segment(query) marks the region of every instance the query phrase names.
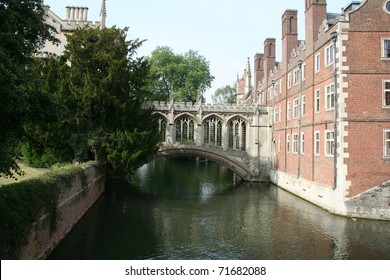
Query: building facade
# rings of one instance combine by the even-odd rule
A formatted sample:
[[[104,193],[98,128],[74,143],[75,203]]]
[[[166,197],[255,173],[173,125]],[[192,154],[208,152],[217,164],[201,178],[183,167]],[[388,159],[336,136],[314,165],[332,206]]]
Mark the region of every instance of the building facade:
[[[51,10],[49,6],[45,5],[45,19],[46,23],[55,28],[57,34],[55,35],[59,42],[58,44],[54,44],[50,41],[42,42],[38,56],[44,59],[45,58],[54,57],[62,55],[65,49],[67,42],[67,36],[75,32],[79,28],[83,28],[88,26],[94,28],[104,28],[106,20],[106,5],[105,0],[102,1],[100,16],[100,21],[93,22],[88,20],[88,8],[84,7],[66,6],[66,18],[62,19],[55,13]]]
[[[366,0],[361,2],[353,1],[339,14],[327,13],[327,0],[305,0],[305,41],[298,41],[298,14],[296,10],[286,10],[282,17],[282,63],[276,62],[275,57],[276,40],[268,37],[264,42],[264,51],[254,56],[254,89],[250,97],[261,105],[269,105],[271,117],[270,130],[271,148],[271,178],[274,183],[320,206],[339,214],[348,214],[347,201],[381,186],[389,185],[390,176],[390,0]],[[390,197],[384,199],[382,207],[390,209]]]

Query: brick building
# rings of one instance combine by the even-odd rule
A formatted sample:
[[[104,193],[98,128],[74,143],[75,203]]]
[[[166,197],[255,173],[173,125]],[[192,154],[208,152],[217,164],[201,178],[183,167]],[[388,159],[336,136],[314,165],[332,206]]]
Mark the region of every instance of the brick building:
[[[353,1],[339,14],[328,13],[326,0],[305,0],[305,41],[298,41],[298,14],[296,10],[286,10],[282,17],[282,63],[277,63],[275,54],[276,40],[268,37],[264,42],[264,52],[254,56],[254,88],[251,98],[263,105],[269,105],[272,117],[271,150],[272,180],[278,185],[333,212],[345,214],[349,211],[346,207],[347,201],[367,191],[372,190],[390,180],[390,0],[366,0],[361,2]],[[390,197],[386,206],[390,207]]]

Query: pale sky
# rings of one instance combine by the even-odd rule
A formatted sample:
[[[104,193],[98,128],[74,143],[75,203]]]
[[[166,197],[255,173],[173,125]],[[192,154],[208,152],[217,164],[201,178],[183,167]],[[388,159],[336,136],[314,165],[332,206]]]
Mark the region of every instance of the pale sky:
[[[211,87],[205,94],[207,102],[211,102],[211,96],[217,88],[227,85],[233,85],[236,80],[238,72],[241,78],[249,56],[253,71],[253,57],[258,52],[263,52],[263,43],[267,37],[276,38],[277,46],[277,60],[280,61],[281,35],[281,17],[286,9],[298,9],[299,40],[304,40],[304,0],[160,0],[107,0],[107,26],[129,27],[128,39],[138,38],[147,40],[138,51],[139,56],[148,56],[158,46],[170,46],[175,53],[184,53],[191,49],[197,51],[209,61],[211,73],[215,78]],[[52,11],[63,19],[65,19],[65,6],[81,6],[89,8],[88,21],[99,21],[101,0],[44,0],[45,4],[50,6]],[[351,0],[328,0],[328,12],[339,13]]]

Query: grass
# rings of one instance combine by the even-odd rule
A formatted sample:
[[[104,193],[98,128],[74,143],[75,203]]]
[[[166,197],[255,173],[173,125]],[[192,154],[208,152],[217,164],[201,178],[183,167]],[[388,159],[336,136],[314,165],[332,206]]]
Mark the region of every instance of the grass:
[[[0,186],[18,182],[33,178],[41,175],[46,173],[50,171],[49,169],[38,168],[34,168],[30,167],[25,164],[21,162],[17,164],[19,165],[19,166],[25,173],[26,174],[22,176],[16,175],[17,180],[8,178],[0,177]]]

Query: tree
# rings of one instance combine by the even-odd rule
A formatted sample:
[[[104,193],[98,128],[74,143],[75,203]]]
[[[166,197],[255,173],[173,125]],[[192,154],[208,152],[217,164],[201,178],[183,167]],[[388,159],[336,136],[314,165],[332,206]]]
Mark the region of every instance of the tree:
[[[152,94],[151,99],[155,101],[165,101],[169,100],[171,91],[174,91],[176,101],[196,102],[199,91],[202,92],[211,87],[211,83],[215,78],[210,74],[209,63],[203,56],[199,55],[196,51],[190,50],[183,55],[174,53],[170,47],[157,47],[152,53],[149,59],[153,80],[150,87]]]
[[[156,152],[159,139],[157,131],[157,126],[149,110],[141,110],[142,102],[149,93],[146,89],[149,79],[149,67],[147,61],[143,58],[135,58],[135,53],[143,42],[138,40],[126,41],[127,29],[119,29],[114,27],[101,30],[93,28],[78,29],[74,34],[68,37],[68,42],[63,57],[59,60],[49,62],[44,71],[45,87],[44,91],[53,93],[53,106],[58,113],[51,121],[31,130],[37,143],[44,143],[44,147],[30,143],[30,148],[38,154],[44,155],[48,151],[52,152],[56,158],[72,157],[76,161],[85,161],[91,159],[97,159],[101,162],[108,162],[124,174],[129,175],[141,165],[149,155]]]
[[[53,30],[43,21],[44,9],[40,0],[28,0],[24,1],[14,0],[2,0],[0,6],[0,101],[0,176],[9,177],[13,177],[14,173],[21,173],[15,158],[19,141],[24,135],[24,124],[39,116],[42,109],[34,106],[39,95],[35,92],[36,76],[33,55],[38,49],[39,45],[42,41],[49,40],[55,43],[55,39],[52,34]]]
[[[217,89],[212,97],[212,100],[214,104],[236,104],[236,87],[234,86],[226,85],[225,87],[219,88]]]

